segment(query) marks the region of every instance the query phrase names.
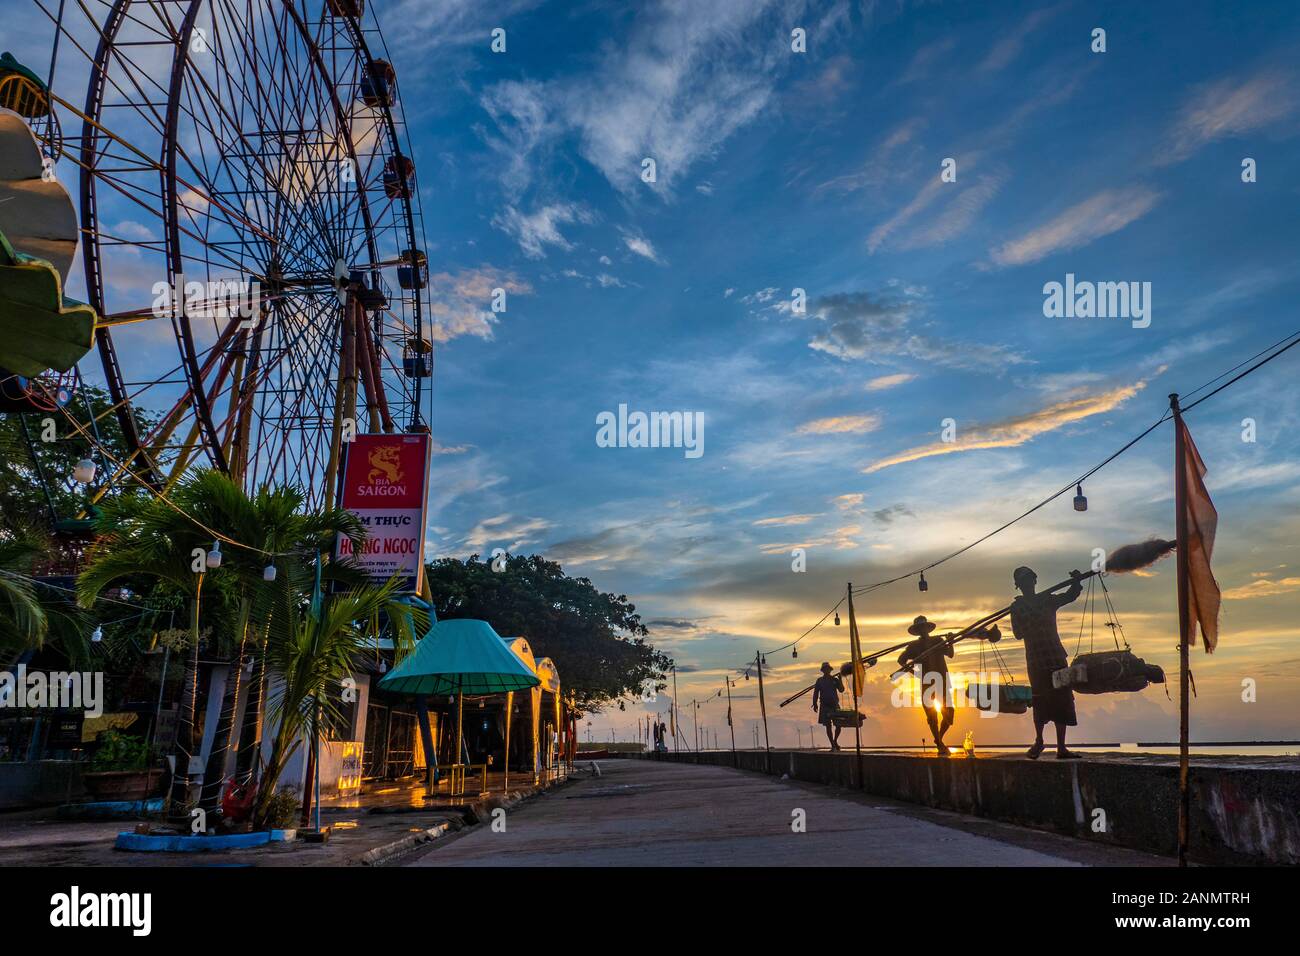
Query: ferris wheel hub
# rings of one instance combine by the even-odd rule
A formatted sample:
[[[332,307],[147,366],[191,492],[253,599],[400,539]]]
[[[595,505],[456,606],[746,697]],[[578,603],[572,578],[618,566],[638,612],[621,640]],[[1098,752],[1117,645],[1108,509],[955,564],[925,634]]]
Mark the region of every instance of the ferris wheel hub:
[[[341,304],[346,302],[350,271],[346,263],[341,259],[336,259],[333,272],[334,284],[338,299]]]

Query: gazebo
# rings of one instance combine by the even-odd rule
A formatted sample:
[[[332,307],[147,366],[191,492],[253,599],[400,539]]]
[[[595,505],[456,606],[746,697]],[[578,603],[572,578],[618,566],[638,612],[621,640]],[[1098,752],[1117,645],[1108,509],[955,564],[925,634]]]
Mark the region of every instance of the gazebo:
[[[537,687],[541,682],[534,670],[513,651],[486,621],[472,619],[455,619],[435,622],[412,653],[380,681],[378,686],[385,691],[417,697],[452,696],[457,700],[456,759],[450,768],[452,792],[463,792],[465,778],[463,704],[465,695],[511,694]],[[432,755],[434,751],[427,719],[420,725],[426,754]],[[430,761],[430,784],[433,779],[433,765]]]

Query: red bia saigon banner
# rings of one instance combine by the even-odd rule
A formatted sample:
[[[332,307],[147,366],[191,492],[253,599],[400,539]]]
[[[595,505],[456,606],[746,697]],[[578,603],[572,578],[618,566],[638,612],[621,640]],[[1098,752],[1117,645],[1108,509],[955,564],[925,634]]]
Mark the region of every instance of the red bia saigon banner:
[[[340,537],[336,546],[336,558],[354,557],[377,583],[384,583],[396,574],[403,579],[402,590],[418,593],[421,589],[424,569],[423,552],[427,496],[427,476],[431,448],[428,434],[359,434],[347,447],[344,464],[344,484],[341,506],[359,516],[369,535],[359,554],[347,537]]]

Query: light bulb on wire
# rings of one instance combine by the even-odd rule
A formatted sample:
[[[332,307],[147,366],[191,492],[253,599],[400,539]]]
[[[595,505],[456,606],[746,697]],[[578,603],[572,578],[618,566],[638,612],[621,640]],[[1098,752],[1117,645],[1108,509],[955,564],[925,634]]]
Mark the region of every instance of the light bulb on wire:
[[[921,572],[918,584],[918,589],[920,592],[924,592],[928,591],[928,583],[925,578],[923,572]]]
[[[1080,512],[1086,512],[1088,507],[1087,500],[1083,493],[1081,483],[1076,484],[1076,495],[1073,500],[1073,506],[1075,511]]]
[[[90,458],[83,458],[77,462],[73,469],[73,476],[74,480],[82,484],[89,484],[93,482],[96,474],[97,468],[95,463]]]
[[[206,566],[211,569],[216,569],[221,566],[222,558],[220,547],[220,540],[214,541],[212,549],[206,554]]]

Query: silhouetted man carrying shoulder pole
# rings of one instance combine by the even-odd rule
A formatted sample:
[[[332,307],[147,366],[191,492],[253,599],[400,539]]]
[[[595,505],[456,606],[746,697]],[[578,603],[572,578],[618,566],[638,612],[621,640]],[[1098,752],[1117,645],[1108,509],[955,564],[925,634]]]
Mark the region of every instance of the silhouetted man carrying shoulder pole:
[[[841,749],[837,743],[842,727],[834,725],[834,714],[839,708],[839,694],[845,690],[842,679],[832,673],[833,669],[829,662],[823,662],[820,669],[822,673],[814,685],[813,698],[813,708],[818,714],[818,721],[825,727],[832,752]]]
[[[1036,593],[1037,576],[1032,569],[1022,566],[1013,571],[1014,584],[1023,593],[1011,604],[1010,619],[1014,636],[1024,643],[1028,677],[1031,685],[1033,717],[1037,737],[1026,756],[1036,760],[1044,750],[1043,729],[1047,723],[1055,723],[1058,759],[1077,759],[1082,755],[1066,750],[1066,727],[1077,725],[1073,693],[1068,687],[1054,688],[1052,677],[1053,672],[1067,666],[1068,660],[1057,630],[1056,613],[1059,608],[1076,600],[1082,592],[1081,573],[1075,569],[1070,576],[1075,579],[1067,589],[1058,595],[1050,592]]]
[[[904,649],[898,660],[900,669],[915,673],[914,664],[921,664],[921,672],[918,676],[921,684],[922,704],[939,756],[947,756],[950,752],[943,740],[944,735],[954,722],[955,712],[951,697],[951,684],[945,657],[950,658],[955,654],[952,645],[948,638],[930,635],[937,626],[922,615],[915,618],[907,632],[917,638]]]

